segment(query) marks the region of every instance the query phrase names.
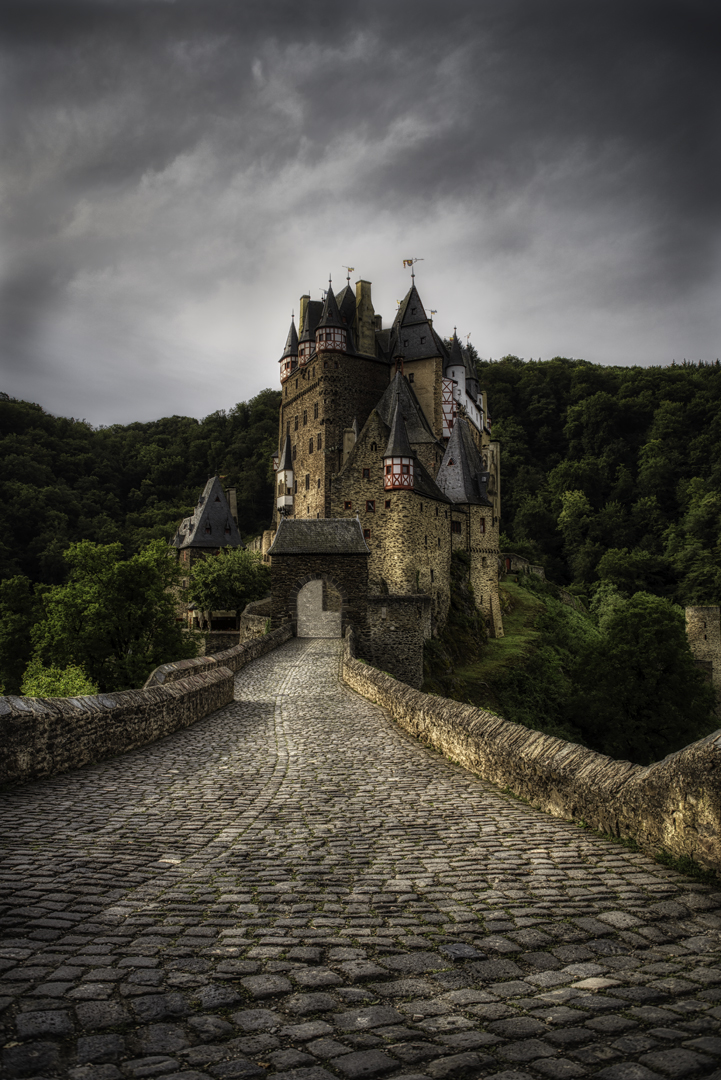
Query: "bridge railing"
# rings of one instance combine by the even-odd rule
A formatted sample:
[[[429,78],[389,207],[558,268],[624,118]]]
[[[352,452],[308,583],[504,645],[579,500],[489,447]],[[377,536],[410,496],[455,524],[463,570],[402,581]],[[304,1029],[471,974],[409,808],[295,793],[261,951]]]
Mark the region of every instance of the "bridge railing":
[[[689,856],[702,866],[721,870],[721,729],[652,765],[644,767],[613,759],[586,748],[518,725],[478,708],[417,690],[356,659],[353,630],[346,634],[343,679],[355,691],[389,710],[394,719],[409,733],[486,780],[508,789],[534,806],[563,819],[577,821],[607,834],[636,840],[641,848],[654,852],[662,849],[677,857]]]

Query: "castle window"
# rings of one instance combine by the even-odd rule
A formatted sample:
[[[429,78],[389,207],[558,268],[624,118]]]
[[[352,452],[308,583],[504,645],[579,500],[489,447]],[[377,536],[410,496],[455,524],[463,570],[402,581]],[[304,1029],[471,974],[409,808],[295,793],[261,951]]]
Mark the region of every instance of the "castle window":
[[[421,344],[424,344],[426,339],[425,340],[425,336],[422,336],[420,339]]]
[[[407,348],[409,344],[408,340],[404,340],[404,347],[406,347]]]
[[[294,430],[297,431],[298,429],[299,423],[299,419],[297,415],[294,418]]]
[[[292,454],[293,460],[295,460],[297,456],[297,445],[294,445],[293,448]]]
[[[391,501],[390,499],[386,499],[385,502],[385,507],[386,509],[390,509],[391,507]]]
[[[363,530],[363,536],[364,540],[370,540],[371,538],[371,531],[368,527]]]
[[[311,370],[311,377],[314,378],[315,376],[315,364]]]
[[[210,534],[212,530],[209,522],[205,527],[205,534]]]
[[[319,451],[322,447],[322,437],[320,433],[319,433],[317,437],[317,448]]]
[[[485,534],[486,530],[486,522],[484,517],[480,521],[480,530],[481,534]]]
[[[441,541],[440,537],[438,537],[437,544],[437,545],[440,550],[441,545]]]
[[[460,521],[452,521],[451,525],[451,529],[452,533],[456,534],[460,534],[462,530]]]
[[[294,489],[294,494],[297,494],[297,480],[294,480],[294,486],[293,491]]]
[[[314,449],[314,441],[312,437],[309,441],[309,454],[312,454]]]
[[[352,501],[345,501],[344,504],[344,509],[347,510],[351,510],[352,508]]]
[[[317,482],[317,487],[319,490],[321,485],[321,481],[320,477],[318,477]]]
[[[318,419],[319,409],[319,405],[317,401],[315,404],[314,402],[314,419]]]
[[[367,500],[366,503],[366,511],[370,513],[375,513],[375,500]]]
[[[440,516],[439,515],[439,509],[437,506],[435,512],[436,517]]]
[[[370,469],[368,468],[363,468],[362,473],[363,480],[364,479],[370,479]]]
[[[337,369],[338,369],[340,365],[339,366],[339,361],[335,361],[334,363],[334,367]]]
[[[435,582],[434,581],[434,571],[432,568],[430,571],[430,575],[431,583]]]
[[[449,467],[454,465],[454,463],[453,459],[449,459],[448,463],[447,463]]]
[[[391,464],[387,464],[385,468],[385,471],[386,475],[391,475],[392,471],[392,466]]]
[[[425,545],[427,548],[428,544],[428,539],[427,534],[424,538]]]
[[[413,307],[411,310],[412,315],[413,314],[416,314],[417,309],[415,308],[417,307]]]
[[[371,445],[371,451],[377,451],[377,444],[376,442],[372,442]]]
[[[306,474],[305,479],[305,489],[309,491],[310,485],[310,478],[309,474]]]
[[[304,410],[303,415],[303,425],[306,426],[307,424],[308,419],[307,414],[307,410]]]
[[[410,465],[405,463],[404,462],[401,466],[401,474],[404,475],[409,475],[410,473]]]
[[[328,360],[324,360],[324,368],[328,368]]]
[[[408,377],[408,381],[409,383],[413,383],[414,381],[414,373],[409,373]]]

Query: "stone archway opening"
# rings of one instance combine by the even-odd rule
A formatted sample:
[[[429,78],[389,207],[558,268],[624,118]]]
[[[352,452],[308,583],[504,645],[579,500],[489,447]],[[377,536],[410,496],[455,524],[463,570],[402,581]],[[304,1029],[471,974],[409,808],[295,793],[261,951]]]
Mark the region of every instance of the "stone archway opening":
[[[324,576],[307,582],[297,593],[297,638],[333,638],[342,636],[342,609],[343,605],[341,593],[332,582]]]

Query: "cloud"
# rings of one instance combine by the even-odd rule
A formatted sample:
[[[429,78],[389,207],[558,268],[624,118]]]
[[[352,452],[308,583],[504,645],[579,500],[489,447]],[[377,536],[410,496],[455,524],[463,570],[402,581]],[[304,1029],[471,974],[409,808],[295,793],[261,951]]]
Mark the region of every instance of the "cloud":
[[[274,384],[290,308],[308,287],[316,294],[330,269],[339,277],[346,262],[373,279],[377,307],[389,319],[405,286],[399,260],[420,254],[419,281],[448,325],[466,322],[482,355],[575,353],[605,362],[670,361],[669,348],[715,358],[719,326],[713,295],[719,284],[719,67],[715,53],[721,22],[717,4],[660,0],[492,0],[350,5],[178,0],[9,0],[3,14],[5,124],[3,165],[5,262],[0,300],[5,390],[99,422],[150,418],[171,411],[203,414]]]

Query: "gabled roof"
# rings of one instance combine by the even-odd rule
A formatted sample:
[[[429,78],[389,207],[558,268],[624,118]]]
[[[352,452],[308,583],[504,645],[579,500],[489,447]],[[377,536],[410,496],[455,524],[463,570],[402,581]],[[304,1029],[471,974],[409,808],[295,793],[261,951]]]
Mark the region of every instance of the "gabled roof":
[[[242,546],[240,534],[233,518],[218,476],[208,479],[192,517],[183,519],[170,543],[177,548],[217,548],[227,546]]]
[[[438,441],[432,431],[411,386],[401,372],[397,371],[394,378],[389,385],[378,403],[376,408],[389,429],[392,425],[397,402],[404,420],[408,438],[411,444],[434,442]]]
[[[398,403],[398,398],[396,398],[396,404],[393,416],[388,443],[384,453],[384,457],[411,457],[415,456],[411,448],[408,438],[405,422]]]
[[[451,501],[455,503],[491,506],[486,491],[488,473],[484,471],[482,457],[475,443],[467,421],[460,416],[455,421],[447,447],[436,478],[439,487]]]
[[[291,444],[290,435],[286,434],[285,440],[278,465],[278,471],[288,471],[293,469],[292,460]]]
[[[414,458],[413,469],[413,493],[420,495],[445,503],[452,501],[442,492],[422,463],[419,457],[410,449],[410,455],[406,453],[397,456],[410,456]],[[365,439],[367,440],[378,435],[379,446],[384,435],[389,444],[391,440],[391,426],[376,407],[371,413],[362,431],[356,446]],[[342,469],[352,467],[354,449]],[[398,415],[402,421],[402,413],[399,408]],[[369,427],[373,423],[373,430],[369,433]],[[376,425],[380,425],[381,431],[377,431]]]
[[[298,337],[295,325],[294,319],[292,319],[285,346],[281,359],[283,360],[289,357],[298,357]]]
[[[369,555],[369,550],[363,538],[363,534],[358,518],[326,519],[294,519],[282,518],[269,552],[270,556],[283,555],[326,554],[343,555]]]
[[[439,351],[437,342],[416,287],[413,285],[400,305],[391,332],[391,357],[400,354],[408,361],[442,355]]]
[[[326,295],[321,316],[318,327],[344,327],[344,323],[342,319],[334,293],[329,282],[329,286]]]

